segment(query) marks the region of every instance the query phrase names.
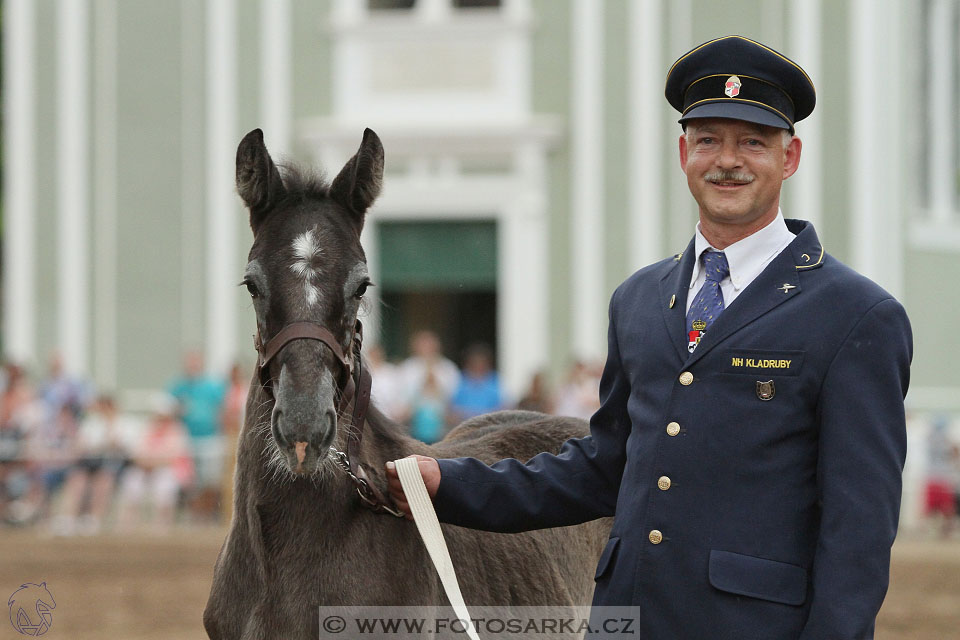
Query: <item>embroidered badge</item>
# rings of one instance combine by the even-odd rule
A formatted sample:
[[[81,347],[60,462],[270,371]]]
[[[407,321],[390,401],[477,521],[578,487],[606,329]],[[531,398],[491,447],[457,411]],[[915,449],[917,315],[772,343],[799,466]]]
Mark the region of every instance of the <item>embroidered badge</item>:
[[[732,98],[738,96],[742,85],[738,76],[734,75],[728,78],[725,84],[725,89],[724,91],[727,96]]]
[[[688,350],[691,354],[695,349],[705,334],[706,322],[702,320],[696,320],[692,322],[692,329],[688,335]]]
[[[775,395],[775,385],[773,380],[769,380],[765,382],[761,381],[756,381],[756,392],[759,399],[763,401],[770,401]]]

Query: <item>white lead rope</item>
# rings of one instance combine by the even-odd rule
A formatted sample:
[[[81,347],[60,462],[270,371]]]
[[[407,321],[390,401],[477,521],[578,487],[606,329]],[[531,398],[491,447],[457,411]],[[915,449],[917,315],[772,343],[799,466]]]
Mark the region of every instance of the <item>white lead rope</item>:
[[[394,461],[397,472],[419,533],[439,575],[449,601],[459,619],[465,623],[467,635],[473,640],[479,640],[461,593],[456,575],[432,501],[428,494],[421,475],[416,458],[410,457]]]

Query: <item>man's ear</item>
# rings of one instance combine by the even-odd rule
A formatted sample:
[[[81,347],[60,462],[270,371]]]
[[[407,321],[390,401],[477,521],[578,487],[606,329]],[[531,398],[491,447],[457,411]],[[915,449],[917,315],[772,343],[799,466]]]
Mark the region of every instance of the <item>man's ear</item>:
[[[802,147],[802,140],[798,137],[794,135],[784,151],[784,161],[783,180],[787,179],[797,171],[800,162]]]
[[[679,138],[679,151],[680,163],[681,169],[685,172],[687,161],[687,146],[686,133],[682,133]]]

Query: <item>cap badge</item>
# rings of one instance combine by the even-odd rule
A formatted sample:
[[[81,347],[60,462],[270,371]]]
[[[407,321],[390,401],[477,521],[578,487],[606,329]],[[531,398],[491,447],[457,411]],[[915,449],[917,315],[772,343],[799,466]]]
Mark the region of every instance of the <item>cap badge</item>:
[[[738,76],[734,75],[728,78],[725,84],[725,88],[724,92],[727,96],[732,98],[738,96],[740,91],[741,82]]]

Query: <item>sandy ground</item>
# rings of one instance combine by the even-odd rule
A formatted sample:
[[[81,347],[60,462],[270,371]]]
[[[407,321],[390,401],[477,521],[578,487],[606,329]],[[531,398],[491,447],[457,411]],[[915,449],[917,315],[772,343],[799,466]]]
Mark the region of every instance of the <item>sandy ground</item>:
[[[0,597],[6,605],[6,597],[24,582],[46,582],[57,602],[51,629],[44,638],[79,640],[183,640],[204,639],[201,616],[211,581],[213,563],[225,533],[218,529],[200,529],[163,537],[143,533],[126,536],[109,535],[92,538],[46,538],[29,531],[0,530]],[[895,544],[890,592],[878,619],[877,640],[944,640],[960,637],[960,542],[907,540]],[[6,606],[0,619],[0,640],[26,637],[16,632],[6,619]]]

